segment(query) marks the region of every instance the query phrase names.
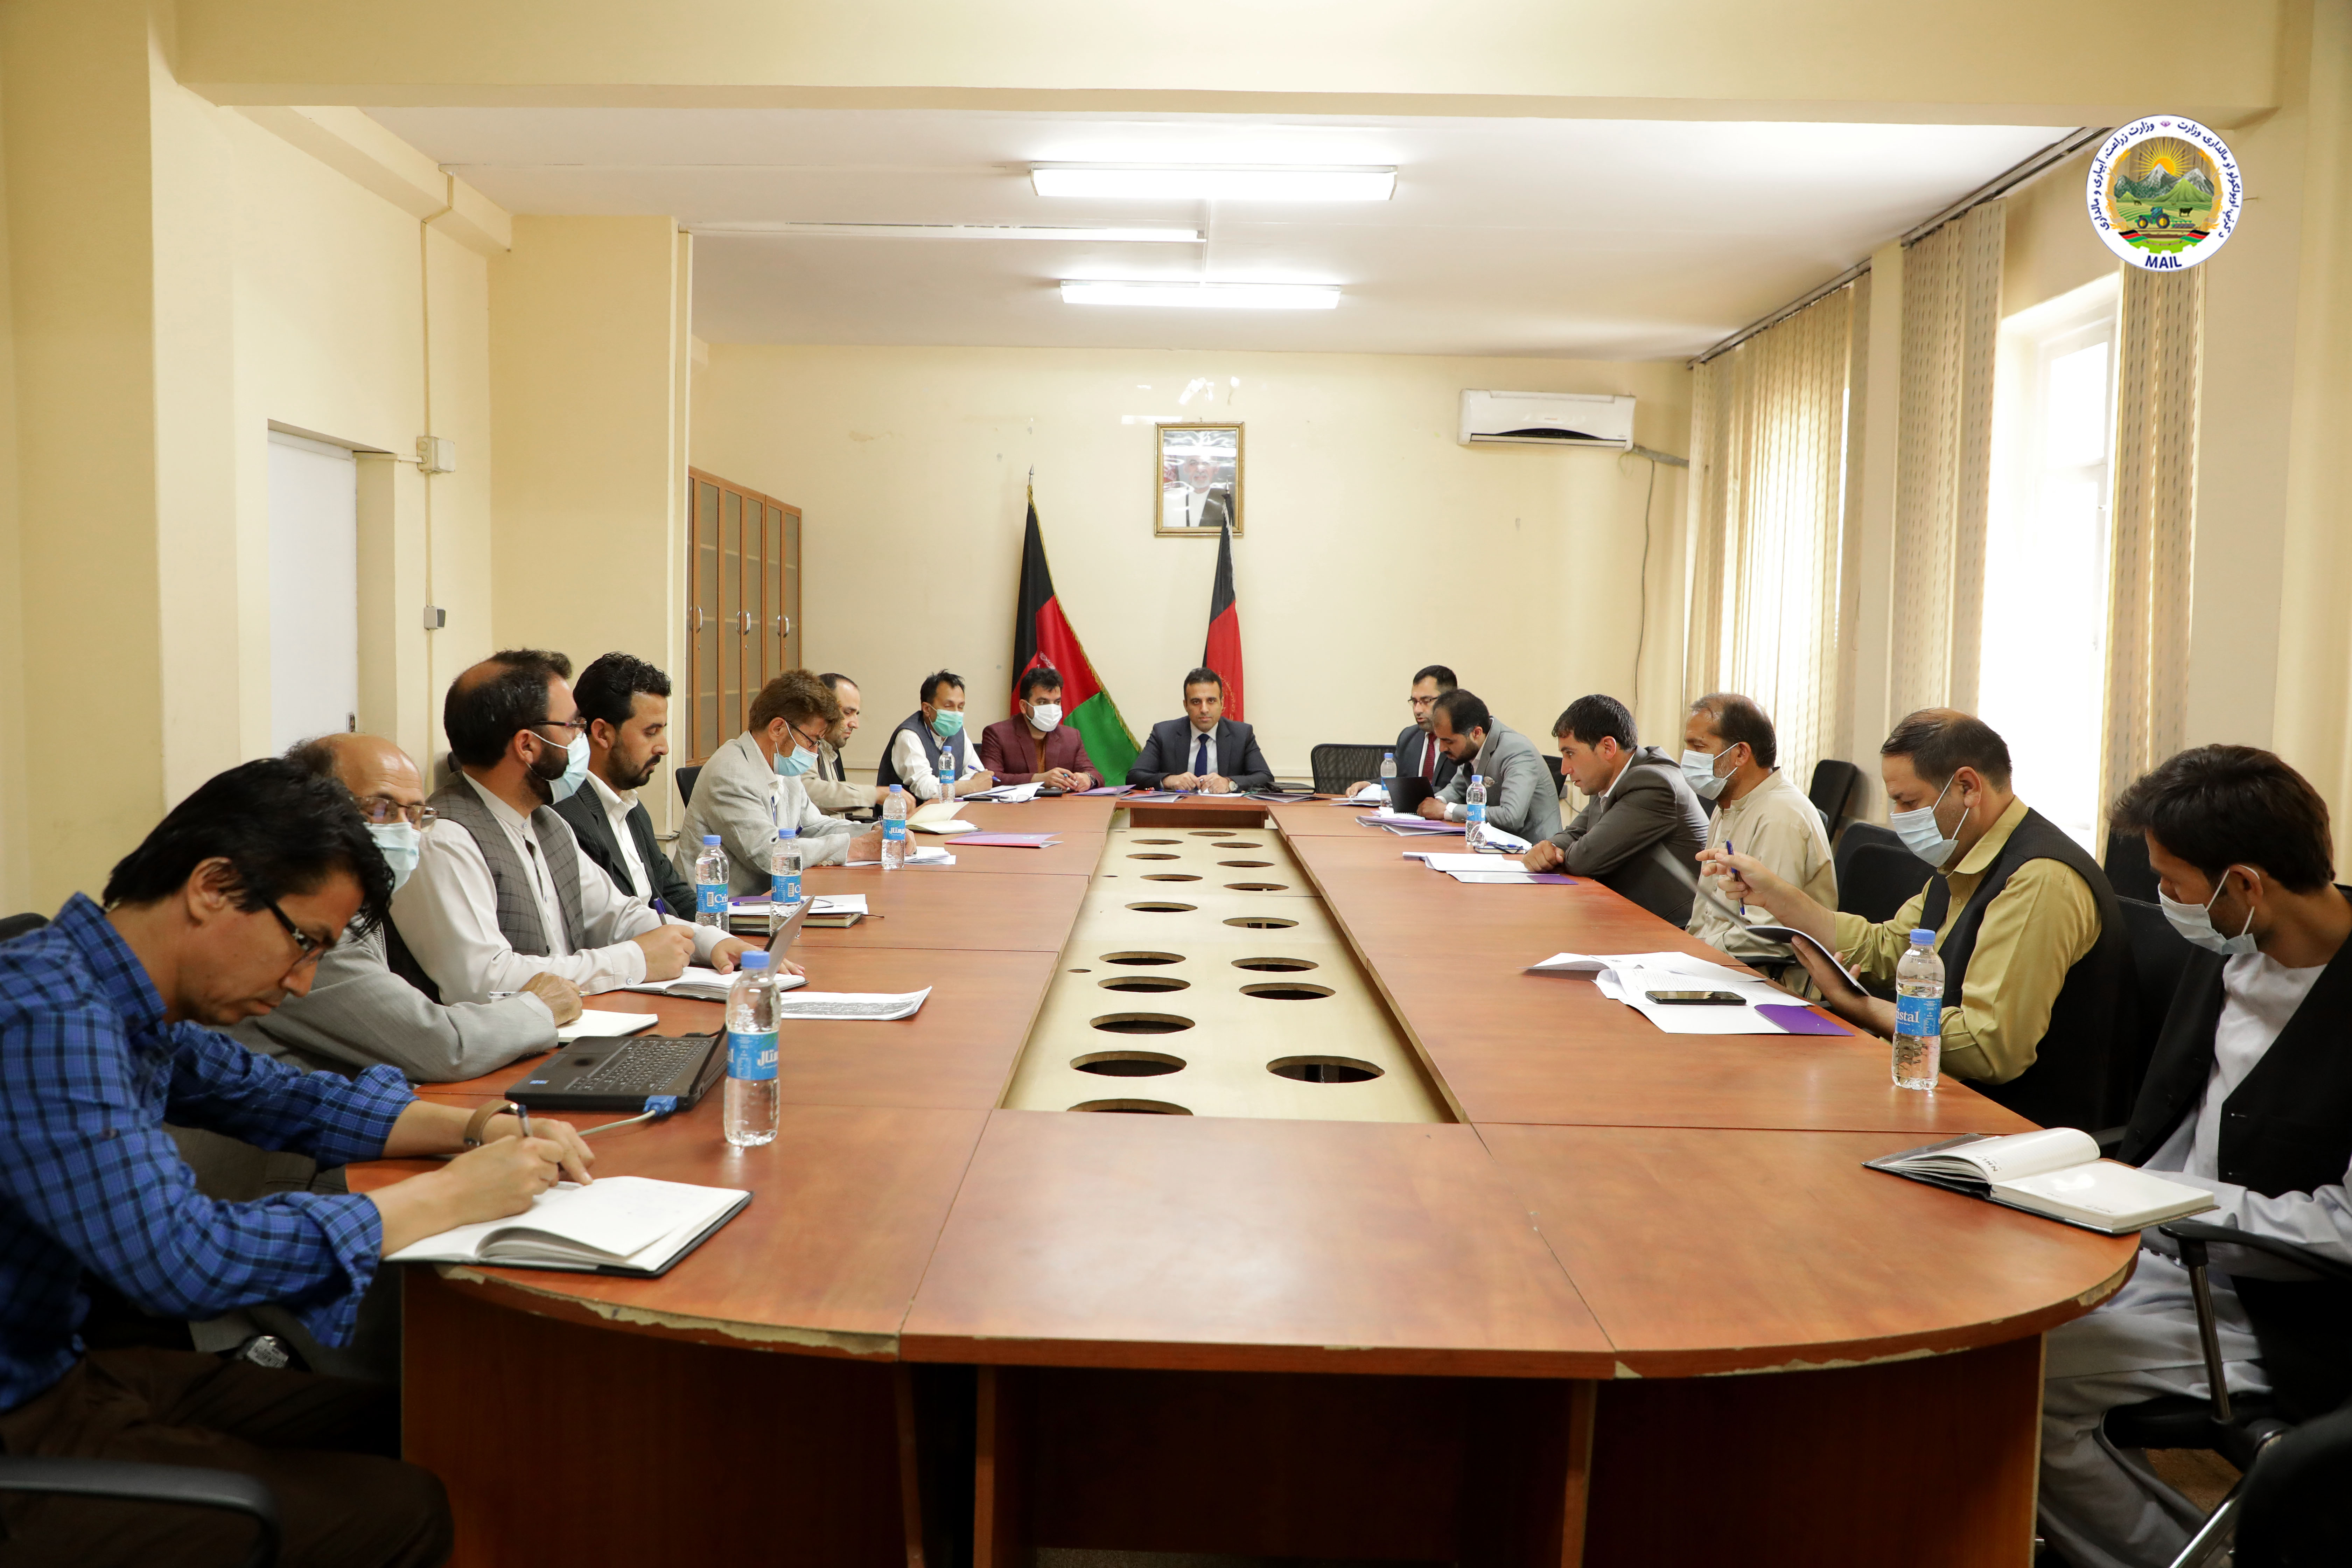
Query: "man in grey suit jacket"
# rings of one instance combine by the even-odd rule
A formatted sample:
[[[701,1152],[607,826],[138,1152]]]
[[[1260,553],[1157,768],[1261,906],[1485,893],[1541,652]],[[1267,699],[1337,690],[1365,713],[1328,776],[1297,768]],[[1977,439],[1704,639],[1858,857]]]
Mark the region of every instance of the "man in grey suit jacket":
[[[840,715],[837,700],[817,677],[803,669],[775,676],[754,699],[748,728],[715,751],[696,782],[673,859],[680,874],[690,878],[705,836],[718,836],[728,857],[730,891],[736,895],[764,894],[772,888],[772,852],[780,826],[794,826],[804,847],[805,866],[880,860],[880,828],[858,834],[853,824],[818,810],[801,782],[812,768],[816,749]]]
[[[1679,929],[1688,925],[1694,901],[1698,853],[1706,843],[1707,815],[1674,760],[1655,747],[1639,746],[1632,714],[1621,701],[1604,695],[1588,695],[1571,703],[1554,724],[1565,772],[1590,802],[1557,837],[1533,846],[1523,860],[1530,871],[1559,870],[1594,879]]]
[[[655,777],[660,759],[667,753],[669,678],[656,667],[625,653],[607,653],[583,670],[572,687],[580,715],[588,721],[589,763],[582,787],[551,807],[572,827],[582,851],[603,868],[623,893],[645,899],[670,913],[692,919],[695,899],[691,883],[680,876],[657,842],[647,808],[635,794]]]
[[[478,1004],[442,1005],[391,972],[386,959],[386,926],[363,936],[336,943],[322,954],[308,994],[289,996],[272,1013],[240,1023],[226,1031],[249,1047],[309,1069],[328,1069],[352,1076],[373,1064],[390,1063],[416,1083],[473,1079],[555,1045],[556,1028],[579,1017],[582,994],[570,982],[553,974],[535,974],[514,995]],[[425,812],[421,779],[412,759],[389,741],[368,735],[333,734],[294,747],[289,757],[349,789],[392,867],[396,889],[416,863],[416,832]]]
[[[1223,717],[1224,685],[1218,673],[1202,667],[1188,674],[1183,689],[1186,718],[1155,723],[1141,754],[1127,773],[1127,783],[1132,786],[1218,794],[1266,788],[1274,778],[1256,744],[1252,725]]]
[[[1453,777],[1419,808],[1420,815],[1436,820],[1466,821],[1467,789],[1474,775],[1484,779],[1486,789],[1486,823],[1535,845],[1560,831],[1559,801],[1539,752],[1528,738],[1493,718],[1481,699],[1458,688],[1441,696],[1431,710],[1431,738],[1456,765]]]

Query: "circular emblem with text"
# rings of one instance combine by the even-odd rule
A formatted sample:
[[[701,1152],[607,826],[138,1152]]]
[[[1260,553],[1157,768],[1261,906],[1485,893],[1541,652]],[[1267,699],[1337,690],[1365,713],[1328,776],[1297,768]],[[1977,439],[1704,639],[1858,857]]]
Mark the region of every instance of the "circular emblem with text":
[[[2106,246],[2131,265],[2147,270],[2179,270],[2200,264],[2219,250],[2234,231],[2243,198],[2242,181],[2232,153],[2218,134],[2196,121],[2179,116],[2150,116],[2117,129],[2102,142],[2092,158],[2085,185],[2090,219]]]

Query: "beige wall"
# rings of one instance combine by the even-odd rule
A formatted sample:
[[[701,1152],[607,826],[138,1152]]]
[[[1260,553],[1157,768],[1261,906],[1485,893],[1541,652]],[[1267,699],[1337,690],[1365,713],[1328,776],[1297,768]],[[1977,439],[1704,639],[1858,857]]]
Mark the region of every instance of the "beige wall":
[[[21,672],[24,667],[18,510],[14,310],[0,308],[0,671]],[[27,761],[35,747],[21,743],[0,749],[0,911],[15,912],[30,907],[30,846],[21,826],[28,820]],[[0,303],[13,299],[9,268],[5,99],[7,78],[5,58],[0,58]],[[13,676],[0,679],[0,733],[26,737],[24,683]]]
[[[805,509],[803,612],[809,661],[860,679],[870,720],[852,759],[870,764],[888,727],[916,705],[919,677],[943,664],[968,677],[974,714],[1005,714],[1025,480],[1034,464],[1038,506],[1061,601],[1137,735],[1181,710],[1181,678],[1200,658],[1216,550],[1213,542],[1153,537],[1154,419],[1237,419],[1245,426],[1244,535],[1234,547],[1251,718],[1276,770],[1303,774],[1315,742],[1386,740],[1408,720],[1402,695],[1415,667],[1445,661],[1510,723],[1540,738],[1567,700],[1594,689],[1631,697],[1648,462],[1616,453],[1458,446],[1458,393],[1466,388],[1607,392],[1641,397],[1637,439],[1680,454],[1687,426],[1687,373],[1678,364],[1177,352],[778,348],[713,343],[697,382],[694,463]],[[1681,469],[1662,468],[1652,504],[1650,649],[1676,647]],[[1673,718],[1675,670],[1641,715],[1654,735]]]

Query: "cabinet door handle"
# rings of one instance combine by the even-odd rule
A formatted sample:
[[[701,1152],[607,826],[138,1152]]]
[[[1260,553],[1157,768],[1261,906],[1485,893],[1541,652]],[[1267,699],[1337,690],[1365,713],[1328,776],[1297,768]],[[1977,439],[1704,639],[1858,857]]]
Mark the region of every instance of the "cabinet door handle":
[[[697,605],[689,607],[689,628],[691,633],[698,634],[704,628],[704,614],[700,605]]]
[[[750,635],[753,629],[753,617],[749,611],[739,613],[738,631],[740,635]]]
[[[788,638],[792,634],[792,621],[789,616],[779,616],[777,621],[779,629],[778,636]]]

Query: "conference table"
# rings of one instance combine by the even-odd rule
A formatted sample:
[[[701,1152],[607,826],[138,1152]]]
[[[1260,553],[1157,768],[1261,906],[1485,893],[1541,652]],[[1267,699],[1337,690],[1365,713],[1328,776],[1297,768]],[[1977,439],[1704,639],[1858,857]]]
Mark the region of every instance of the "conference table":
[[[692,1562],[1009,1565],[1044,1546],[1479,1564],[2023,1565],[2030,1562],[2043,1331],[2096,1306],[2129,1276],[2136,1238],[2099,1236],[1863,1169],[1864,1160],[1941,1138],[2030,1125],[1949,1078],[1931,1095],[1894,1088],[1885,1042],[1856,1035],[1668,1036],[1583,978],[1526,973],[1551,952],[1713,952],[1586,878],[1566,886],[1467,885],[1429,871],[1343,805],[1192,797],[1160,805],[1074,796],[965,809],[984,828],[1058,835],[1051,849],[964,847],[949,868],[813,869],[811,892],[866,894],[868,920],[803,934],[792,952],[817,991],[932,991],[911,1019],[792,1023],[783,1032],[779,1135],[756,1150],[724,1143],[716,1090],[692,1111],[595,1139],[596,1170],[750,1189],[750,1205],[660,1279],[454,1266],[404,1269],[404,1447],[449,1486],[463,1564]],[[1050,1112],[1002,1106],[1116,824],[1275,829],[1410,1045],[1444,1119],[1396,1121]],[[665,1035],[719,1027],[719,1005],[628,994],[595,1005],[659,1014]],[[520,1067],[420,1094],[477,1105],[521,1076]],[[359,1191],[428,1167],[383,1161],[352,1171]]]

